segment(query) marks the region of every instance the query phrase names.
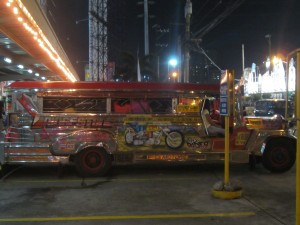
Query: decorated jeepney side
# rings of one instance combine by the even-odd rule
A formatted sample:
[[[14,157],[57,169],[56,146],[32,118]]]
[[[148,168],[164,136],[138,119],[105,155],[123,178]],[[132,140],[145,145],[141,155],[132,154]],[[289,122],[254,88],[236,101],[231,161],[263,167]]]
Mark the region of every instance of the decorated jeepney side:
[[[72,83],[66,82],[16,82],[7,87],[9,114],[9,122],[5,139],[1,142],[0,161],[2,167],[9,164],[74,164],[81,176],[105,175],[112,165],[151,162],[155,161],[180,162],[224,161],[224,137],[211,136],[207,133],[200,115],[204,99],[209,97],[213,100],[218,98],[219,86],[192,84],[125,83],[103,82],[96,83],[82,82]],[[249,163],[249,157],[252,168],[261,161],[268,170],[276,172],[283,172],[291,168],[295,160],[295,139],[288,134],[285,121],[280,117],[264,118],[244,118],[244,123],[233,123],[232,131],[230,135],[230,162]]]

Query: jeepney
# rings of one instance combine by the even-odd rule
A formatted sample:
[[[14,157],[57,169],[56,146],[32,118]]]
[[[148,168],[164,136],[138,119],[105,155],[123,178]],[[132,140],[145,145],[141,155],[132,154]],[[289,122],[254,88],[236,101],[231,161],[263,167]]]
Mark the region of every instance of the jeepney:
[[[219,92],[219,85],[184,84],[176,83],[138,83],[96,82],[40,82],[26,81],[12,83],[6,87],[6,105],[8,113],[8,123],[5,136],[1,143],[0,154],[0,162],[2,166],[17,164],[27,165],[32,164],[54,164],[61,165],[67,164],[74,165],[81,176],[93,176],[104,175],[113,165],[152,162],[187,162],[224,161],[224,137],[209,136],[202,121],[201,112],[204,98],[217,96]],[[286,121],[280,116],[276,115],[272,117],[246,117],[242,123],[233,122],[230,137],[230,162],[241,163],[249,163],[253,167],[260,161],[266,169],[274,172],[284,172],[290,169],[295,162],[296,146],[296,138],[289,134]]]

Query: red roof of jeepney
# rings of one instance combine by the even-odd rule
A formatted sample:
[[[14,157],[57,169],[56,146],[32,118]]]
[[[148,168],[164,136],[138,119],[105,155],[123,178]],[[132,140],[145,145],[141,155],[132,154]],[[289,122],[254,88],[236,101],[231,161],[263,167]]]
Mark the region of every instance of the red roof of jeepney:
[[[74,89],[81,90],[85,89],[104,90],[145,90],[160,91],[164,90],[166,91],[170,90],[195,91],[212,92],[216,93],[219,92],[219,85],[211,84],[205,84],[183,83],[161,83],[139,82],[84,82],[86,81],[79,82],[75,82],[55,81],[51,82],[25,81],[16,81],[5,87],[11,89]]]

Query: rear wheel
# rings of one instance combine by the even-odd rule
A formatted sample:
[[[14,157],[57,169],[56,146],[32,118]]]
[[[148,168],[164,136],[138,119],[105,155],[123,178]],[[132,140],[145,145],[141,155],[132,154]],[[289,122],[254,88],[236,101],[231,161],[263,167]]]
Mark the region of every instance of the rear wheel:
[[[290,142],[286,140],[279,139],[277,140],[271,140],[268,144],[267,142],[266,148],[263,154],[262,159],[263,166],[270,171],[279,173],[288,171],[294,164],[295,162],[296,155],[295,150],[293,146]]]
[[[111,167],[111,159],[109,155],[104,149],[98,148],[90,148],[83,150],[76,155],[75,159],[75,163],[77,170],[81,176],[101,176],[106,174]]]

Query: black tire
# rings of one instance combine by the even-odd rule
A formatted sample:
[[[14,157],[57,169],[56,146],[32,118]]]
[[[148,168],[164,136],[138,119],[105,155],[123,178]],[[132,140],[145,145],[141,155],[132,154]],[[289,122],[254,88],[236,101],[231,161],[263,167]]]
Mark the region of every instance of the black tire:
[[[182,133],[178,131],[170,131],[166,137],[165,138],[165,142],[168,147],[174,150],[180,149],[183,146],[184,142],[184,137]]]
[[[254,155],[250,154],[252,155],[249,155],[249,168],[250,170],[254,170],[258,167],[256,166],[261,163],[261,156]]]
[[[285,172],[287,171],[294,165],[296,157],[296,153],[295,148],[292,143],[291,143],[287,140],[277,139],[278,140],[273,139],[275,140],[272,140],[267,143],[265,151],[263,153],[262,160],[263,166],[267,169],[272,172],[279,173]]]
[[[256,160],[256,156],[254,155],[249,155],[249,166],[250,170],[255,170],[257,162]]]
[[[75,156],[75,164],[76,168],[80,175],[84,177],[95,176],[102,176],[106,174],[111,167],[112,164],[110,155],[104,150],[104,149],[95,147],[93,148],[88,148],[81,151]]]

